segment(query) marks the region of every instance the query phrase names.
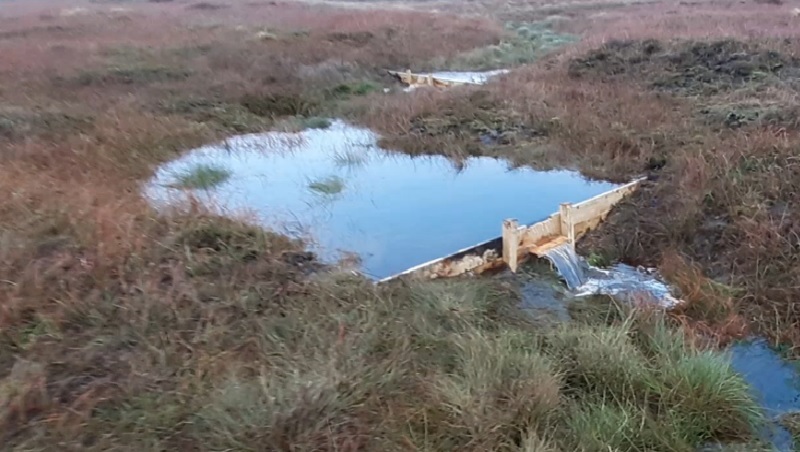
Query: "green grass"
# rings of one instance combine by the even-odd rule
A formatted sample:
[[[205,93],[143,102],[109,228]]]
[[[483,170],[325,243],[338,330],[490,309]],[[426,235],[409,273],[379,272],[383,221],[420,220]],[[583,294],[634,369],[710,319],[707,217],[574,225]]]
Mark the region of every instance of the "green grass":
[[[232,175],[231,171],[218,165],[212,164],[203,163],[197,164],[186,170],[176,175],[175,187],[186,189],[199,189],[206,190],[211,189],[220,185],[227,181]]]
[[[747,440],[749,435],[761,420],[760,410],[750,395],[746,383],[735,373],[726,359],[715,352],[697,350],[688,346],[681,335],[667,327],[663,320],[641,320],[630,316],[625,322],[605,326],[591,325],[579,327],[563,326],[548,338],[548,347],[553,356],[560,357],[565,371],[565,378],[572,391],[572,405],[567,423],[576,435],[573,439],[575,450],[606,450],[610,446],[615,450],[693,450],[697,445],[713,439]]]
[[[337,176],[330,176],[308,183],[308,188],[313,192],[325,195],[335,195],[340,193],[344,190],[345,186],[344,180]]]
[[[596,251],[592,251],[587,258],[587,263],[592,266],[596,267],[605,268],[611,266],[611,260],[605,253]]]
[[[462,53],[451,59],[442,59],[433,61],[430,65],[437,69],[464,70],[487,70],[518,66],[533,62],[550,52],[562,46],[575,42],[577,38],[571,35],[558,33],[551,29],[551,24],[547,22],[532,22],[528,23],[510,23],[506,25],[509,37],[496,44]]]
[[[381,88],[375,83],[367,81],[363,81],[361,82],[343,83],[328,89],[326,92],[327,98],[339,100],[346,99],[356,96],[362,96],[379,90]]]
[[[749,440],[758,414],[746,388],[720,354],[692,349],[661,319],[604,306],[612,315],[597,314],[569,325],[541,324],[520,311],[518,295],[497,279],[414,281],[378,286],[362,278],[334,272],[307,277],[291,262],[300,245],[280,236],[218,217],[174,218],[160,246],[129,265],[176,261],[182,278],[192,285],[186,292],[166,294],[157,287],[162,277],[142,284],[132,297],[142,305],[134,313],[116,308],[112,293],[107,304],[74,304],[62,313],[71,326],[93,334],[75,353],[90,354],[119,349],[140,354],[146,376],[130,375],[124,368],[112,378],[146,379],[147,384],[131,385],[92,406],[92,416],[80,417],[81,429],[69,431],[90,450],[109,450],[122,443],[135,450],[164,450],[180,442],[204,450],[316,450],[332,445],[370,450],[517,450],[545,452],[628,450],[690,450],[708,440]],[[15,374],[0,386],[16,405],[41,403],[35,375],[45,367],[20,364]],[[64,341],[60,324],[52,324],[33,345],[29,337],[9,347],[46,346],[54,338]],[[47,436],[27,436],[12,445],[35,450],[53,442],[55,432]],[[31,332],[12,329],[7,337],[14,341]],[[7,405],[0,405],[0,417],[13,416]],[[198,355],[185,356],[193,348]]]
[[[779,421],[782,426],[791,434],[793,439],[795,443],[795,450],[798,450],[798,447],[800,447],[800,412],[795,411],[784,414],[780,417]]]
[[[367,156],[362,153],[349,149],[348,149],[343,151],[335,153],[333,157],[336,166],[346,168],[355,168],[364,165],[367,160]]]
[[[256,322],[263,338],[258,352],[269,359],[268,367],[235,366],[202,398],[201,408],[190,417],[193,435],[211,448],[245,450],[261,447],[276,448],[286,440],[305,451],[330,441],[352,441],[377,450],[401,446],[427,450],[504,450],[523,437],[528,450],[562,451],[651,450],[690,450],[710,439],[748,439],[759,416],[746,388],[720,355],[691,349],[660,320],[649,323],[632,314],[622,322],[603,326],[579,324],[553,328],[535,328],[515,311],[512,295],[486,281],[443,281],[380,289],[357,279],[330,276],[309,287],[308,299],[283,308],[281,317]],[[357,435],[358,425],[370,425],[368,438]]]

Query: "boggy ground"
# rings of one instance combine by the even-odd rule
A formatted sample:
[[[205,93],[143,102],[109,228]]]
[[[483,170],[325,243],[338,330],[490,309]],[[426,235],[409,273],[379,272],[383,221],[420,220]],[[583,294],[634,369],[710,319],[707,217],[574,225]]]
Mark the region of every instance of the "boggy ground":
[[[683,98],[653,89],[649,78],[598,69],[596,52],[553,58],[486,88],[384,95],[384,68],[519,64],[540,56],[553,43],[597,26],[595,4],[565,3],[571,23],[549,17],[557,12],[536,4],[519,4],[521,24],[507,29],[495,21],[404,8],[343,10],[317,4],[269,2],[175,2],[4,2],[0,12],[0,160],[0,444],[7,450],[610,450],[692,450],[706,441],[751,441],[758,415],[745,386],[716,352],[703,350],[668,318],[616,308],[607,299],[575,309],[572,326],[543,325],[518,310],[516,292],[499,281],[452,281],[376,288],[366,280],[324,272],[294,240],[210,215],[194,204],[170,216],[158,216],[140,197],[140,185],[158,165],[192,147],[228,134],[288,127],[325,126],[317,117],[338,114],[378,127],[392,143],[414,152],[495,153],[528,164],[578,166],[592,174],[621,179],[648,169],[654,180],[633,205],[620,210],[592,249],[631,261],[658,260],[691,299],[706,300],[712,288],[718,303],[696,303],[708,311],[688,318],[730,319],[729,300],[773,294],[791,295],[792,288],[771,289],[766,282],[791,280],[790,271],[775,277],[785,234],[761,209],[765,198],[787,199],[785,217],[790,218],[791,127],[777,134],[758,117],[722,134],[706,132],[728,126],[702,111],[739,92],[708,93],[698,108]],[[699,225],[714,220],[742,247],[740,260],[693,243]],[[671,44],[661,44],[651,62],[635,53],[639,45],[614,45],[609,49],[644,75]],[[780,68],[772,64],[763,89],[782,100]],[[729,287],[709,283],[699,271],[734,276]],[[724,176],[722,162],[741,171],[735,179]],[[774,235],[747,235],[770,226]],[[738,266],[713,267],[718,258]],[[780,59],[791,70],[790,52]]]
[[[385,134],[384,142],[412,153],[446,153],[460,159],[469,155],[496,155],[536,167],[569,166],[589,175],[623,181],[645,174],[649,179],[631,201],[618,207],[603,227],[582,243],[583,252],[598,258],[659,267],[691,300],[681,318],[706,333],[728,338],[756,330],[791,348],[800,343],[800,319],[794,307],[800,285],[798,253],[800,219],[795,204],[800,181],[797,162],[799,46],[790,29],[764,29],[753,39],[753,23],[740,24],[750,6],[733,5],[719,36],[698,37],[698,30],[673,30],[669,15],[654,21],[650,10],[636,25],[617,17],[599,20],[617,28],[613,34],[639,39],[609,39],[599,46],[591,34],[583,43],[486,86],[410,96],[386,101],[369,114],[368,123]],[[775,20],[794,21],[787,11],[771,6],[771,19],[761,18],[765,27]],[[681,15],[674,22],[695,20]]]

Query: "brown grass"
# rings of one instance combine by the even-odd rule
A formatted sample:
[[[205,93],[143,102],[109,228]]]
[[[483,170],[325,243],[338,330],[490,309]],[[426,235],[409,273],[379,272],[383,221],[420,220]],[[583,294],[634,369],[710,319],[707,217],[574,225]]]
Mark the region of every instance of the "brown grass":
[[[0,410],[1,443],[25,448],[58,441],[71,447],[105,449],[113,445],[91,431],[108,431],[113,423],[127,426],[116,437],[156,428],[183,429],[169,423],[188,414],[167,408],[162,419],[114,419],[116,403],[147,413],[180,404],[188,387],[230,371],[232,363],[251,361],[257,337],[241,324],[245,319],[292,296],[305,293],[304,270],[292,256],[299,246],[281,237],[201,215],[158,218],[139,194],[140,184],[158,164],[225,132],[264,129],[289,108],[328,109],[334,105],[326,92],[343,85],[379,82],[383,68],[402,67],[420,59],[442,57],[496,41],[501,31],[492,21],[408,12],[347,12],[293,4],[236,4],[220,10],[188,9],[183,2],[121,5],[89,4],[64,15],[74,4],[33,5],[17,1],[3,6],[0,21],[0,74],[4,103],[0,110],[0,234],[0,373],[3,382]],[[358,450],[361,423],[356,419],[341,432],[339,450]],[[166,445],[176,448],[192,447],[187,435]],[[257,31],[273,32],[275,39],[258,39]],[[193,378],[173,378],[184,371]],[[147,449],[156,445],[133,442]]]
[[[596,251],[635,264],[659,266],[678,252],[697,273],[691,278],[680,271],[672,272],[678,286],[709,280],[733,288],[725,305],[729,315],[714,319],[703,309],[692,309],[692,317],[723,337],[743,333],[742,318],[759,332],[796,345],[800,318],[793,307],[800,285],[796,256],[798,228],[794,195],[799,190],[796,141],[798,132],[795,74],[799,68],[793,18],[777,9],[753,11],[765,5],[740,5],[719,14],[703,5],[674,7],[668,15],[662,5],[635,7],[589,20],[588,15],[571,22],[576,27],[593,22],[608,33],[591,29],[582,43],[530,69],[517,71],[488,86],[384,98],[370,107],[363,121],[384,133],[386,144],[415,153],[443,153],[461,158],[467,155],[497,155],[537,167],[564,166],[577,168],[589,175],[622,181],[644,174],[651,179],[630,203],[620,206],[600,233],[584,244],[585,251]],[[479,138],[488,130],[510,140],[487,144]],[[657,40],[610,41],[598,48],[598,42],[610,36]],[[699,41],[666,39],[664,37],[703,38]],[[679,23],[688,30],[673,32]],[[642,18],[633,14],[648,9]]]
[[[653,412],[633,406],[587,407],[561,393],[561,365],[579,380],[583,366],[594,372],[610,371],[600,360],[563,362],[529,345],[541,338],[498,311],[514,298],[487,285],[374,288],[361,280],[308,281],[300,243],[207,214],[197,206],[183,215],[158,216],[140,196],[140,185],[158,165],[188,149],[226,134],[264,130],[288,116],[342,113],[385,132],[387,140],[412,151],[509,156],[519,163],[580,167],[588,174],[622,180],[645,171],[655,179],[633,204],[618,211],[596,244],[633,263],[663,263],[683,290],[698,299],[697,316],[711,315],[702,301],[711,286],[696,268],[743,291],[707,305],[724,312],[709,325],[725,324],[729,310],[763,316],[779,338],[790,340],[797,317],[789,302],[797,295],[793,201],[795,174],[794,130],[757,127],[722,134],[695,125],[693,103],[624,81],[570,78],[564,61],[555,58],[487,87],[382,96],[383,69],[408,67],[497,42],[505,32],[491,19],[369,8],[348,12],[317,4],[232,1],[225,9],[177,1],[113,3],[35,2],[3,2],[0,17],[0,253],[0,443],[21,449],[179,449],[365,450],[374,449],[482,450],[518,447],[576,450],[576,435],[565,424],[615,440],[620,447],[660,447],[677,438],[685,445],[710,436],[747,436],[712,424],[687,432],[657,416],[682,407],[687,420],[710,418],[685,400],[666,400]],[[575,334],[563,332],[563,349],[592,358],[599,336],[602,356],[614,356],[617,344],[626,347],[642,365],[631,378],[641,388],[653,377],[669,394],[681,375],[660,373],[627,338],[626,325],[610,332],[589,327]],[[735,425],[751,425],[754,412],[739,380],[714,357],[715,378],[730,385],[735,406],[725,413]],[[475,146],[480,131],[502,127],[506,139],[498,149]],[[706,358],[681,347],[681,361],[689,368]],[[577,20],[590,21],[596,5],[575,7]],[[624,438],[617,437],[617,419],[627,419]],[[619,390],[612,378],[602,375],[608,391]],[[791,99],[779,86],[771,99]],[[689,263],[668,260],[677,249]],[[643,394],[625,392],[626,400],[639,400]],[[588,384],[580,393],[599,397]]]

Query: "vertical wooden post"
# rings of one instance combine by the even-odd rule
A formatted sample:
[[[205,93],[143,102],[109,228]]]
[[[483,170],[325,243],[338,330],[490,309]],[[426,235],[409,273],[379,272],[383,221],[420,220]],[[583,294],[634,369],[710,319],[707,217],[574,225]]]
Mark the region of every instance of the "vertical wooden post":
[[[519,233],[519,222],[515,219],[508,219],[503,221],[502,234],[502,258],[512,272],[516,272],[518,265]]]
[[[559,209],[561,224],[561,234],[567,237],[569,243],[574,249],[575,243],[575,231],[571,213],[572,203],[561,203]]]

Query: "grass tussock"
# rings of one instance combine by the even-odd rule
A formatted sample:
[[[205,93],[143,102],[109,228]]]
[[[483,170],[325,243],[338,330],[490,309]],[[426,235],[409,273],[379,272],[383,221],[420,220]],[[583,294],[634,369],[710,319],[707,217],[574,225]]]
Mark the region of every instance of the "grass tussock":
[[[680,438],[687,447],[708,439],[746,438],[758,416],[745,386],[718,354],[694,350],[662,323],[654,323],[654,333],[638,327],[634,317],[622,316],[622,322],[549,329],[525,320],[511,292],[488,281],[444,281],[377,288],[365,280],[333,273],[308,280],[294,257],[300,250],[290,241],[232,221],[192,216],[164,225],[167,241],[145,253],[141,262],[161,262],[169,272],[151,270],[139,274],[136,293],[128,295],[124,287],[97,296],[117,300],[115,304],[99,304],[89,295],[45,315],[27,318],[22,305],[7,311],[5,337],[15,352],[44,360],[43,350],[70,346],[70,362],[46,369],[40,362],[16,360],[2,387],[9,404],[1,406],[7,444],[34,448],[55,440],[80,442],[84,448],[103,450],[124,444],[139,448],[169,448],[181,443],[212,449],[313,449],[335,444],[340,448],[414,448],[487,450],[603,450],[582,439],[590,431],[623,448],[636,444],[674,448],[673,438]],[[601,427],[618,419],[596,408],[601,401],[617,410],[635,410],[646,423],[630,423],[624,440]],[[137,374],[128,361],[98,362],[90,369],[85,359],[103,356],[113,350],[136,361]],[[102,262],[89,266],[54,270],[114,277],[98,270]],[[115,307],[129,296],[142,303],[135,313]],[[86,387],[69,385],[70,376],[92,371]],[[30,423],[43,416],[58,417],[60,427]],[[30,281],[19,279],[19,290],[34,289]],[[131,271],[143,272],[133,261]],[[184,344],[194,344],[188,356]]]
[[[572,35],[554,31],[547,21],[526,23],[510,23],[506,25],[506,36],[495,44],[470,50],[459,54],[449,59],[439,58],[430,62],[429,66],[434,69],[443,69],[473,71],[478,70],[490,70],[509,67],[515,67],[534,62],[560,47],[575,41],[576,37]]]
[[[285,351],[273,356],[274,371],[258,370],[248,378],[228,376],[210,395],[205,409],[198,413],[203,438],[218,447],[253,448],[256,444],[280,446],[291,435],[292,443],[311,448],[323,441],[377,447],[403,444],[418,447],[516,450],[519,441],[553,450],[573,450],[572,439],[560,444],[547,436],[560,430],[559,438],[574,438],[582,428],[582,415],[596,422],[614,422],[608,413],[596,413],[590,400],[620,397],[645,400],[649,392],[637,389],[636,384],[664,384],[652,389],[652,395],[675,413],[702,416],[685,399],[705,395],[702,402],[731,417],[719,422],[748,432],[758,415],[743,384],[724,362],[685,347],[680,336],[652,339],[650,360],[625,336],[632,333],[628,325],[586,327],[581,340],[574,342],[563,336],[567,330],[541,334],[522,323],[510,329],[496,310],[504,294],[481,283],[460,282],[393,289],[394,294],[369,294],[374,301],[352,307],[356,312],[317,305],[320,317],[312,316],[314,325],[329,324],[324,335],[293,334],[290,326],[308,322],[310,313],[304,308],[283,318],[266,343]],[[668,424],[649,411],[651,425],[632,424],[628,441],[664,448],[673,438],[682,438],[688,447],[723,431],[715,424],[684,430],[686,425]],[[595,351],[594,339],[606,336],[617,338],[610,345],[626,344],[624,357],[642,357],[633,361],[617,360],[624,369],[621,373],[584,350],[588,347]],[[709,371],[681,388],[681,397],[671,395],[675,385],[687,377],[680,363],[707,361]],[[587,371],[604,378],[608,392],[584,385],[571,385],[569,377]],[[334,300],[342,296],[366,296],[371,290],[355,282],[336,281]],[[680,367],[672,373],[658,373],[668,358]],[[387,405],[400,417],[380,416]],[[668,431],[674,436],[665,439],[657,429]],[[569,416],[574,403],[578,403],[578,413]],[[731,392],[716,395],[720,385]],[[578,445],[592,451],[591,441]],[[615,383],[620,376],[632,385]],[[582,356],[578,362],[563,356]],[[332,312],[345,316],[331,319]],[[697,426],[693,417],[687,425]],[[380,418],[381,425],[370,424]]]
[[[780,417],[779,422],[791,435],[794,441],[800,440],[800,413],[794,412],[790,412]]]
[[[197,189],[208,190],[216,187],[226,182],[232,175],[231,171],[223,167],[212,164],[197,164],[176,175],[174,186],[178,188],[189,189]]]
[[[344,180],[337,176],[329,176],[318,180],[309,182],[308,187],[312,192],[318,193],[324,195],[335,195],[340,193],[344,190],[346,185]]]
[[[601,450],[611,444],[618,450],[662,450],[665,446],[674,450],[691,450],[698,438],[708,439],[721,436],[736,440],[736,429],[748,430],[759,421],[759,411],[748,394],[748,386],[732,370],[726,361],[712,352],[699,351],[688,345],[683,335],[671,329],[658,317],[644,316],[625,320],[610,327],[593,325],[578,329],[562,328],[549,345],[569,363],[566,375],[568,386],[577,389],[572,395],[579,405],[573,407],[568,421],[578,436],[575,440],[576,450]],[[716,406],[718,418],[712,419],[698,411],[699,406]]]

